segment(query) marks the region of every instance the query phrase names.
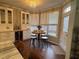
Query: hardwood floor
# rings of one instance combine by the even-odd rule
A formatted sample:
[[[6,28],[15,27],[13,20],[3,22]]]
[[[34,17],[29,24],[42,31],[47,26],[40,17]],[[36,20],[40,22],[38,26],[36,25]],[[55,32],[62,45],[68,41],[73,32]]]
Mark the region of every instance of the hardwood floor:
[[[15,44],[18,50],[18,49],[22,56],[23,56],[24,59],[65,59],[65,54],[62,51],[61,49],[59,50],[59,47],[57,45],[53,45],[49,43],[49,44],[47,42],[44,42],[45,44],[41,45],[40,47],[37,47],[37,44],[36,44],[36,47],[31,44],[30,44],[30,40],[27,40],[27,41],[16,41]],[[55,47],[58,47],[58,48],[55,48]],[[58,50],[57,52],[55,50]],[[47,46],[46,44],[48,44]],[[59,53],[57,53],[59,51]],[[61,50],[61,51],[60,51]]]

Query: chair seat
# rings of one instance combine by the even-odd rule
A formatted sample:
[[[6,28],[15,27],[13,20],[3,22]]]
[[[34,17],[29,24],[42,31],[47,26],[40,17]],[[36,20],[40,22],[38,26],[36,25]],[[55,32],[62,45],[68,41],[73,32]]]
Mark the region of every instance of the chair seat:
[[[31,37],[31,39],[36,39],[36,37],[37,39],[36,34],[32,34]]]
[[[36,36],[36,34],[32,34],[32,36]]]
[[[36,37],[31,37],[31,39],[36,39]]]
[[[48,39],[48,37],[44,36],[46,37],[40,37],[43,39]]]

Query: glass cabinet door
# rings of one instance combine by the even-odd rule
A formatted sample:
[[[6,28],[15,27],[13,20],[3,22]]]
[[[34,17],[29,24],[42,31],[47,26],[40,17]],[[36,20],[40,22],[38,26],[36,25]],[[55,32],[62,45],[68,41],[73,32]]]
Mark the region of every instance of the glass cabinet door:
[[[29,14],[26,14],[26,24],[30,23],[29,22]]]
[[[22,13],[22,24],[25,24],[25,15],[26,14]]]
[[[21,28],[22,30],[26,30],[27,28],[27,26],[29,18],[29,13],[22,11],[21,12]]]
[[[6,23],[5,16],[5,9],[0,9],[0,17],[1,23],[0,21],[1,24],[5,24]]]
[[[8,8],[4,7],[0,7],[0,26],[1,30],[0,31],[11,31],[9,30],[13,31],[13,9]]]
[[[12,11],[8,10],[8,24],[12,24]]]

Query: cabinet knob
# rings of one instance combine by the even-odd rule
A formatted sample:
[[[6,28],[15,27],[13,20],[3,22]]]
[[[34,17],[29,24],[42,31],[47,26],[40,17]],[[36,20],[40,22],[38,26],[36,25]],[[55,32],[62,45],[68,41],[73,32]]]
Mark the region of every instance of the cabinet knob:
[[[8,25],[6,28],[7,29],[9,29]]]

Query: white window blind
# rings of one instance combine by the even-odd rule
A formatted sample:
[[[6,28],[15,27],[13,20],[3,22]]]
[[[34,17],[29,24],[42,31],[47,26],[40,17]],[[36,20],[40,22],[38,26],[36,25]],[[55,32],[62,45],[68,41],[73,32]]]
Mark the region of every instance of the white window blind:
[[[30,20],[29,21],[30,25],[38,25],[39,23],[39,14],[30,14]]]
[[[57,28],[59,15],[59,11],[54,11],[56,12],[50,12],[48,15],[49,22],[48,29],[48,35],[55,36],[56,36],[57,32]]]
[[[45,25],[48,24],[48,15],[45,11],[45,13],[41,13],[41,17],[40,20],[41,25]]]

